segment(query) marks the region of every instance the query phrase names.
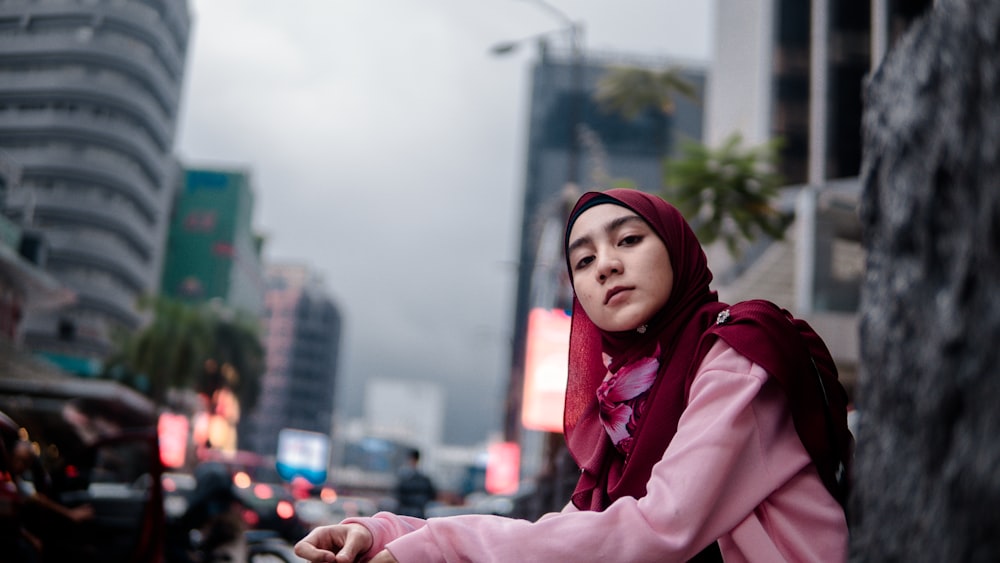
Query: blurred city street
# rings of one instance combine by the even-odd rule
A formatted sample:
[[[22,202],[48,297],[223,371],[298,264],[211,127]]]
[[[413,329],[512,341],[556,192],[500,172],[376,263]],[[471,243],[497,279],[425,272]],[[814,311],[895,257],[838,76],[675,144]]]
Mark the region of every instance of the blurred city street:
[[[948,420],[933,442],[986,462],[960,417],[979,403],[963,386],[976,369],[948,371],[947,388],[918,384],[913,396],[864,381],[866,369],[891,382],[892,350],[923,341],[932,359],[968,358],[962,299],[991,280],[963,281],[958,296],[919,283],[989,266],[988,256],[945,229],[974,223],[957,215],[934,216],[939,200],[899,194],[900,187],[932,177],[927,193],[991,214],[990,200],[952,168],[974,168],[938,160],[964,151],[907,134],[915,149],[878,128],[913,123],[942,104],[943,122],[993,124],[962,113],[966,103],[888,102],[867,90],[880,79],[901,90],[907,76],[878,74],[911,34],[944,43],[948,22],[934,24],[935,2],[723,0],[577,0],[370,0],[359,2],[232,0],[0,0],[0,562],[188,563],[213,561],[300,562],[292,547],[313,528],[411,507],[428,518],[480,513],[532,520],[566,506],[582,471],[567,449],[564,416],[574,292],[567,266],[568,216],[582,193],[629,187],[669,199],[691,225],[710,265],[711,291],[725,304],[763,298],[807,321],[824,340],[848,398],[848,422],[855,438],[871,432],[862,452],[885,458],[893,441],[864,423],[931,414]],[[952,64],[996,37],[993,30],[943,52],[941,66],[913,65],[924,89],[947,84]],[[955,82],[972,90],[969,105],[986,114],[996,74],[984,67]],[[896,241],[876,238],[878,221],[908,226],[920,203],[935,217]],[[902,157],[927,154],[928,170],[901,173],[864,143]],[[958,256],[950,268],[921,256],[895,267],[919,243]],[[896,299],[885,287],[922,292],[907,309],[874,308],[875,298]],[[966,148],[988,162],[995,143],[986,131]],[[924,325],[904,316],[914,309],[934,311],[949,321]],[[978,472],[942,461],[941,478]],[[976,234],[978,245],[997,242],[992,222]],[[873,411],[895,401],[909,411],[881,416]],[[419,500],[407,499],[406,479],[420,479]]]

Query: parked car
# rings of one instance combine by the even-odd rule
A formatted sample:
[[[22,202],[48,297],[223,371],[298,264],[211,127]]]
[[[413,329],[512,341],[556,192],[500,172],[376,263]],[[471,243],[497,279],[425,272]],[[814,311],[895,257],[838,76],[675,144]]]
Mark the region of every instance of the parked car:
[[[209,531],[213,525],[210,521],[196,530],[188,529],[192,521],[185,517],[190,509],[197,511],[199,493],[197,477],[206,475],[205,466],[199,466],[194,473],[170,472],[163,474],[164,504],[172,544],[168,554],[167,563],[187,563],[194,561],[238,560],[250,563],[306,563],[294,555],[292,543],[278,532],[281,526],[261,520],[258,503],[241,505],[239,515],[233,513],[243,524],[237,527],[242,529],[242,540],[230,539],[218,545],[206,539],[214,535]],[[222,479],[230,482],[233,478],[221,464],[214,462],[207,463],[222,470]],[[245,495],[233,484],[231,490],[235,499],[242,502]],[[200,491],[203,496],[207,490],[203,487]],[[207,497],[201,496],[202,503]]]
[[[38,530],[47,559],[83,562],[142,563],[162,561],[165,538],[160,456],[156,430],[157,414],[154,405],[139,393],[113,382],[68,377],[61,379],[0,379],[0,410],[15,428],[17,439],[28,439],[40,453],[38,470],[28,485],[43,486],[47,497],[66,507],[91,506],[93,517],[79,523],[53,518]],[[20,524],[24,524],[25,512],[11,515]],[[2,464],[10,463],[4,447]]]
[[[247,508],[244,514],[244,519],[251,530],[276,532],[279,537],[292,544],[296,543],[310,530],[300,517],[295,507],[295,501],[288,484],[281,479],[273,461],[257,454],[245,451],[231,452],[206,451],[201,452],[202,461],[222,464],[227,468],[233,480],[237,494]]]
[[[245,519],[253,530],[268,530],[276,532],[281,538],[293,544],[305,536],[309,529],[300,517],[295,506],[295,500],[286,487],[280,483],[252,482],[244,488],[237,488],[237,492],[241,499],[250,511],[245,513]]]

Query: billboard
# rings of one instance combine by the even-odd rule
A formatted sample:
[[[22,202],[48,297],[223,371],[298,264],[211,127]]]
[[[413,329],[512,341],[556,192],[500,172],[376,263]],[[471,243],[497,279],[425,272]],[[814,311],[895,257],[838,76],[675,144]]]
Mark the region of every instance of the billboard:
[[[515,442],[499,442],[488,445],[488,459],[485,480],[485,489],[492,494],[510,494],[517,491],[519,483],[520,451],[519,445]]]
[[[286,428],[279,431],[276,461],[276,467],[280,476],[287,481],[291,481],[296,477],[301,476],[311,483],[318,485],[326,482],[329,453],[329,436],[320,433]]]
[[[563,431],[563,416],[564,400],[568,371],[568,358],[571,317],[561,309],[534,308],[529,313],[526,347],[525,378],[523,394],[522,425],[527,429],[559,433]]]

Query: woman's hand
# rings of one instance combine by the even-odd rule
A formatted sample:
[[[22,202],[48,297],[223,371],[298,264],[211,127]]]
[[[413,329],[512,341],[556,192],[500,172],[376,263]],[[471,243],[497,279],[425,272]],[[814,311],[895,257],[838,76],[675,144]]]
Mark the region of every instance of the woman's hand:
[[[297,556],[315,563],[352,563],[371,548],[373,540],[372,534],[362,525],[353,523],[322,526],[314,529],[294,546],[294,551]],[[396,562],[390,554],[388,559],[378,559],[389,552],[384,550],[371,560],[379,563]]]

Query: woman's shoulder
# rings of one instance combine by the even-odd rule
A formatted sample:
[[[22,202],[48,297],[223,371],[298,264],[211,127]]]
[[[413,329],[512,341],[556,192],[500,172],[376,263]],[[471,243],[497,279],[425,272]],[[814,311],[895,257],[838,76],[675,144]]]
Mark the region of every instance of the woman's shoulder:
[[[696,378],[708,372],[717,372],[743,376],[762,381],[766,380],[767,373],[723,339],[718,339],[713,344],[703,359],[695,374]]]

